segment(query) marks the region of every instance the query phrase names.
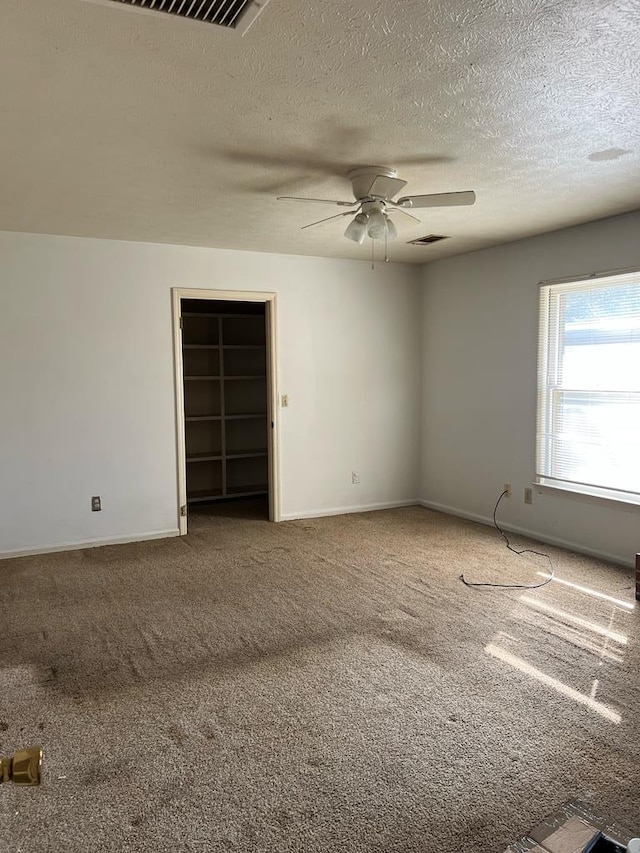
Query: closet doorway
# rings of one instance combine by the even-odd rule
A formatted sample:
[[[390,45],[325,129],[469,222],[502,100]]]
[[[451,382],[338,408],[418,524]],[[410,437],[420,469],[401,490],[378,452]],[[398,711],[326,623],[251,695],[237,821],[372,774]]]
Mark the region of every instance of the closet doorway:
[[[275,294],[234,291],[200,290],[173,288],[173,305],[178,467],[179,533],[187,533],[189,511],[214,514],[229,513],[236,517],[265,517],[272,521],[279,521],[279,499],[277,453],[277,404]]]

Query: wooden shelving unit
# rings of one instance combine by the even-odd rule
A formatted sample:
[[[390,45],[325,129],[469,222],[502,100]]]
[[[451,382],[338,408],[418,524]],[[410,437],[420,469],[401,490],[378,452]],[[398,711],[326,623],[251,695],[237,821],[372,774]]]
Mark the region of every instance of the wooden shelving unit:
[[[192,310],[183,303],[182,319],[186,457],[187,469],[187,503],[207,502],[246,496],[268,494],[268,436],[265,320],[264,313],[220,313],[208,310]]]

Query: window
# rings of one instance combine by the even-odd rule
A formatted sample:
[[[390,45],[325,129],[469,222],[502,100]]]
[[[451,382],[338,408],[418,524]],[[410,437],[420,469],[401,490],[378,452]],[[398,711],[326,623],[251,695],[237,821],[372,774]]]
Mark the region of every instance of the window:
[[[593,277],[585,280],[543,285],[540,292],[536,477],[539,484],[640,504],[640,272]]]

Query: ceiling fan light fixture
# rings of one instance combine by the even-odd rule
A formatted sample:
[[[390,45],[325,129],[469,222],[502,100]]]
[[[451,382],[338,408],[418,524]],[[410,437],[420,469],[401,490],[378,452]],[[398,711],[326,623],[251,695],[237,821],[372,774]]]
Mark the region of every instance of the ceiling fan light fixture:
[[[367,233],[370,238],[374,240],[379,240],[383,239],[387,233],[387,224],[386,219],[382,211],[378,209],[374,209],[369,214],[367,226]]]
[[[343,235],[361,246],[368,236],[372,242],[372,257],[375,252],[375,241],[384,241],[385,261],[388,261],[388,243],[398,239],[398,229],[387,213],[388,208],[419,224],[421,219],[408,212],[408,208],[448,207],[474,204],[476,200],[475,191],[466,191],[404,196],[394,201],[395,197],[407,183],[397,177],[396,170],[385,166],[363,166],[350,169],[347,177],[351,182],[354,201],[330,199],[284,196],[278,196],[278,200],[289,200],[319,204],[327,204],[350,208],[348,212],[336,214],[303,226],[302,230],[347,216],[353,216]],[[153,6],[157,2],[164,4],[168,0],[120,0],[120,2],[150,2]],[[430,242],[427,237],[413,242]],[[268,156],[265,162],[272,164],[274,159]],[[221,2],[239,2],[239,0],[221,0]],[[172,5],[179,0],[171,0]],[[261,0],[253,0],[257,5]],[[191,0],[193,6],[197,0]],[[187,0],[182,0],[183,6]]]
[[[350,223],[344,233],[344,236],[353,241],[359,244],[362,244],[367,234],[367,225],[369,217],[363,213],[358,213]]]
[[[391,219],[385,214],[385,218],[387,230],[387,237],[388,241],[392,241],[398,238],[398,234],[397,229],[395,225]]]

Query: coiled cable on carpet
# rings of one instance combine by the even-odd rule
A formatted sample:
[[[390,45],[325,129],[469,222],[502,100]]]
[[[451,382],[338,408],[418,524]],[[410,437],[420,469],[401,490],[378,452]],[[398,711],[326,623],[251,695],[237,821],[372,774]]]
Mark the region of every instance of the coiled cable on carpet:
[[[489,587],[511,589],[535,589],[540,588],[548,584],[554,579],[555,573],[555,569],[550,556],[548,554],[530,549],[517,549],[513,547],[507,535],[498,524],[496,516],[499,504],[508,491],[505,489],[500,495],[495,505],[493,512],[493,522],[495,529],[499,532],[505,543],[508,550],[519,556],[526,554],[530,554],[543,557],[548,561],[550,568],[550,574],[548,578],[541,582],[536,584],[505,584],[489,582],[474,582],[466,580],[463,573],[460,575],[460,579],[467,587]]]

